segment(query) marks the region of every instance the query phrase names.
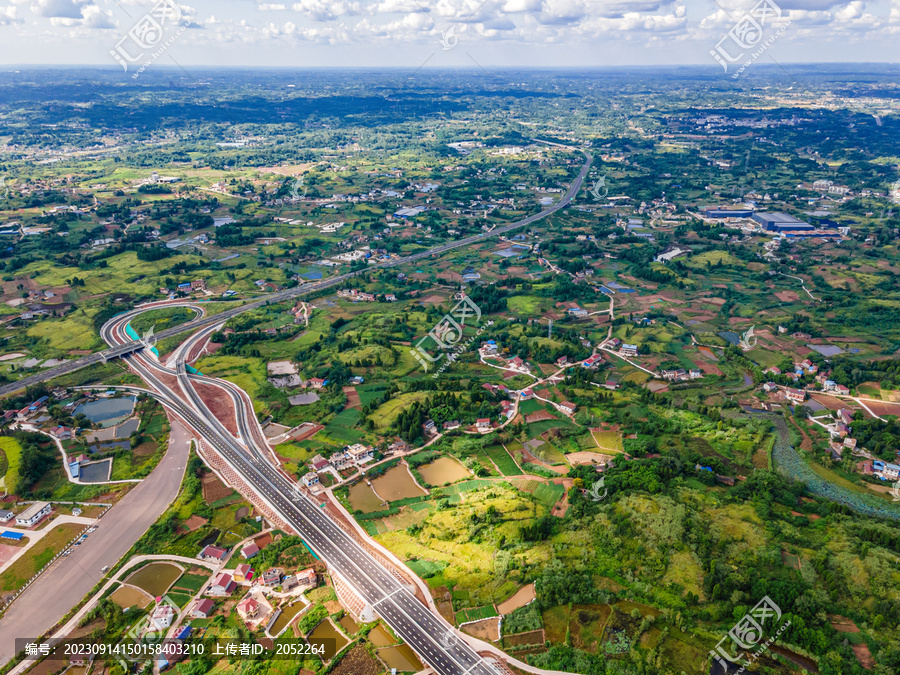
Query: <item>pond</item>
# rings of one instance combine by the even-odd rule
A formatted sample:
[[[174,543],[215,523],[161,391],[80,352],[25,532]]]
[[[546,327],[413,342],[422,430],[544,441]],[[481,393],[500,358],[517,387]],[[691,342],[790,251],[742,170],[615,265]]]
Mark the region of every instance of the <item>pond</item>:
[[[359,628],[358,624],[355,622],[351,616],[345,614],[340,620],[339,622],[345,632],[349,635],[354,635],[358,632]]]
[[[270,635],[277,637],[290,623],[296,616],[300,612],[304,609],[305,605],[301,602],[297,602],[289,607],[285,607],[274,624],[270,627],[269,631]]]
[[[385,647],[395,645],[396,641],[387,629],[379,622],[368,634],[367,639],[376,647]]]
[[[399,465],[392,468],[382,475],[372,481],[373,486],[377,495],[390,502],[413,497],[425,496],[425,492],[417,485],[405,465]]]
[[[117,398],[101,399],[87,403],[81,404],[74,409],[74,415],[83,414],[92,422],[100,424],[105,427],[112,426],[122,418],[131,414],[134,408],[136,398],[135,396]]]
[[[88,443],[103,442],[129,438],[131,434],[138,430],[140,423],[140,418],[134,417],[119,425],[114,427],[110,427],[99,430],[93,431],[86,435],[85,438]]]
[[[125,582],[138,587],[155,597],[159,597],[165,594],[175,581],[181,576],[182,572],[180,568],[170,563],[151,563],[138,570],[128,577]]]
[[[130,448],[130,441],[120,440],[122,441],[117,441],[97,444],[89,446],[89,451],[93,454],[98,453],[111,452],[117,449],[126,449]]]
[[[396,668],[398,672],[418,672],[424,668],[423,665],[409,645],[404,644],[377,650],[378,656],[385,662],[388,667],[392,669]]]
[[[136,606],[142,609],[149,605],[154,600],[148,594],[138,589],[126,586],[121,586],[108,597],[114,602],[124,609],[129,607]]]
[[[465,467],[454,458],[444,456],[424,465],[420,465],[417,470],[428,484],[434,486],[443,485],[447,483],[452,483],[469,477],[470,473]]]
[[[368,513],[382,510],[386,508],[382,502],[365,481],[359,481],[349,489],[349,502],[354,511],[360,511],[364,513]]]
[[[325,653],[320,656],[325,661],[332,659],[342,648],[348,644],[348,639],[339,632],[330,619],[326,619],[316,626],[316,627],[307,637],[307,641],[313,644],[323,644],[325,648]]]

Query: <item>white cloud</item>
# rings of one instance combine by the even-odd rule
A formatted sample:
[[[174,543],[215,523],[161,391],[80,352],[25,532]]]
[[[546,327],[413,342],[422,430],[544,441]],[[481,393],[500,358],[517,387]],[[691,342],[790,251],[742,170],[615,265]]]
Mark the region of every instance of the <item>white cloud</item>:
[[[285,11],[288,7],[284,4],[278,4],[262,3],[257,6],[257,10],[264,11]]]
[[[13,6],[0,7],[0,25],[8,25],[14,23],[22,22],[22,20],[17,18],[17,7]]]
[[[355,2],[348,2],[345,0],[337,0],[333,3],[328,0],[303,0],[293,4],[292,9],[305,15],[315,21],[331,21],[343,16],[357,14],[359,13],[359,4]]]
[[[83,25],[88,28],[99,29],[113,29],[117,27],[113,21],[112,13],[102,9],[95,5],[89,5],[82,10],[83,18]]]
[[[30,5],[31,10],[35,15],[47,18],[72,19],[82,20],[82,8],[90,4],[90,0],[37,0]]]

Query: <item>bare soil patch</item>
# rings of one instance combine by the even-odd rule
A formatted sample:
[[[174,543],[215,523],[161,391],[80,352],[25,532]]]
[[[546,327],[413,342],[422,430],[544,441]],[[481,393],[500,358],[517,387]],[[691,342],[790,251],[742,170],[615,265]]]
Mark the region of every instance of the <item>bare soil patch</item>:
[[[462,631],[477,638],[494,642],[500,640],[499,625],[499,621],[497,617],[493,617],[465,625],[461,627]]]
[[[362,644],[358,644],[343,656],[337,665],[330,672],[336,675],[377,675],[383,671],[381,664],[371,655],[366,650]]]
[[[774,294],[777,299],[783,302],[797,302],[799,299],[799,294],[794,291],[784,290],[786,291],[781,291]]]
[[[505,616],[511,613],[516,609],[523,607],[536,598],[535,588],[533,582],[521,588],[509,598],[498,605],[497,608],[500,614]]]
[[[192,514],[183,524],[184,528],[189,532],[193,532],[199,529],[209,522],[208,520],[196,514]]]
[[[548,411],[544,410],[541,410],[534,413],[525,416],[525,421],[529,424],[537,422],[558,419]]]
[[[853,644],[851,647],[857,659],[862,667],[867,670],[872,670],[876,664],[871,654],[867,645],[863,643],[859,644]]]
[[[361,402],[360,397],[355,387],[351,386],[345,386],[342,390],[347,397],[347,403],[344,409],[357,408],[361,408]]]
[[[203,497],[207,504],[211,504],[220,499],[230,496],[233,492],[231,488],[227,486],[212,472],[207,472],[201,480]]]
[[[230,396],[226,394],[220,388],[200,382],[194,381],[193,384],[197,393],[212,413],[226,428],[232,434],[237,434],[237,428],[235,412]]]

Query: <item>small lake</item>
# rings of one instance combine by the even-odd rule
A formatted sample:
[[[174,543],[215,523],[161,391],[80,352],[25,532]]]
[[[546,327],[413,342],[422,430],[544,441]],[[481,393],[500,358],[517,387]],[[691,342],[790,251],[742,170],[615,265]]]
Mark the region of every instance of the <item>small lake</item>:
[[[396,668],[398,672],[418,672],[425,667],[417,657],[414,651],[406,644],[404,644],[377,650],[378,656],[386,663],[389,668]]]
[[[342,648],[348,644],[347,638],[339,632],[330,619],[324,619],[307,637],[307,641],[313,644],[320,644],[324,645],[325,650],[324,654],[320,655],[324,662],[333,658]]]
[[[437,459],[429,463],[417,467],[417,470],[428,484],[434,486],[443,485],[447,483],[452,483],[469,477],[470,473],[465,467],[454,458],[445,456]]]
[[[405,465],[399,465],[390,469],[384,474],[371,481],[377,494],[389,502],[414,497],[424,496],[426,493],[415,482]]]
[[[180,568],[170,563],[151,563],[138,570],[128,577],[125,582],[142,589],[154,597],[158,597],[164,595],[176,580],[181,576],[182,572]]]
[[[130,396],[118,398],[101,399],[76,406],[73,415],[84,414],[91,422],[100,424],[105,427],[113,426],[122,418],[131,414],[134,409],[136,397]]]

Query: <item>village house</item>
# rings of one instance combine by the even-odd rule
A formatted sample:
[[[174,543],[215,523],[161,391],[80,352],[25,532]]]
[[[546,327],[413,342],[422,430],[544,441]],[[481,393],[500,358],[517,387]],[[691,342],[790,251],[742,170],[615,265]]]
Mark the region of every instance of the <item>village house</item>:
[[[150,619],[150,625],[154,631],[163,631],[170,627],[175,615],[174,608],[169,605],[160,605],[153,610]]]
[[[790,401],[796,404],[802,404],[806,399],[807,395],[805,391],[797,389],[791,388],[785,388],[784,391],[785,397]]]
[[[217,597],[224,597],[231,594],[237,586],[230,574],[222,572],[218,574],[210,585],[206,592],[209,595]]]
[[[602,355],[598,353],[592,355],[581,363],[581,368],[592,369],[596,369],[603,360]]]
[[[311,463],[312,469],[317,472],[322,471],[327,469],[330,465],[329,461],[322,457],[321,455],[317,454],[312,458]]]
[[[215,560],[221,562],[227,557],[227,550],[215,546],[209,545],[204,548],[197,556],[198,559],[205,560]]]
[[[481,418],[476,421],[476,428],[480,430],[487,430],[491,428],[491,423],[490,419],[486,418]]]
[[[245,563],[242,563],[237,566],[234,571],[233,576],[234,581],[239,583],[251,581],[254,573],[250,565]]]
[[[374,456],[374,449],[375,448],[358,443],[346,447],[346,452],[349,456],[351,460],[357,464],[362,464],[372,460]]]
[[[245,560],[249,560],[258,554],[260,550],[255,542],[251,541],[244,546],[241,550],[241,555]]]
[[[308,487],[311,487],[320,483],[319,475],[315,472],[307,472],[302,478],[302,483]]]
[[[411,446],[406,441],[402,440],[397,440],[389,446],[389,450],[393,453],[397,454],[404,453],[409,451]]]
[[[631,344],[623,343],[618,351],[620,355],[627,357],[638,357],[638,346]]]
[[[237,608],[238,613],[244,621],[251,620],[257,618],[259,611],[259,603],[249,595],[238,603]]]
[[[278,585],[281,581],[283,570],[279,568],[272,568],[262,573],[261,582],[264,586],[273,586]]]
[[[564,401],[558,404],[558,408],[568,415],[574,415],[577,409],[577,405],[568,401]]]

